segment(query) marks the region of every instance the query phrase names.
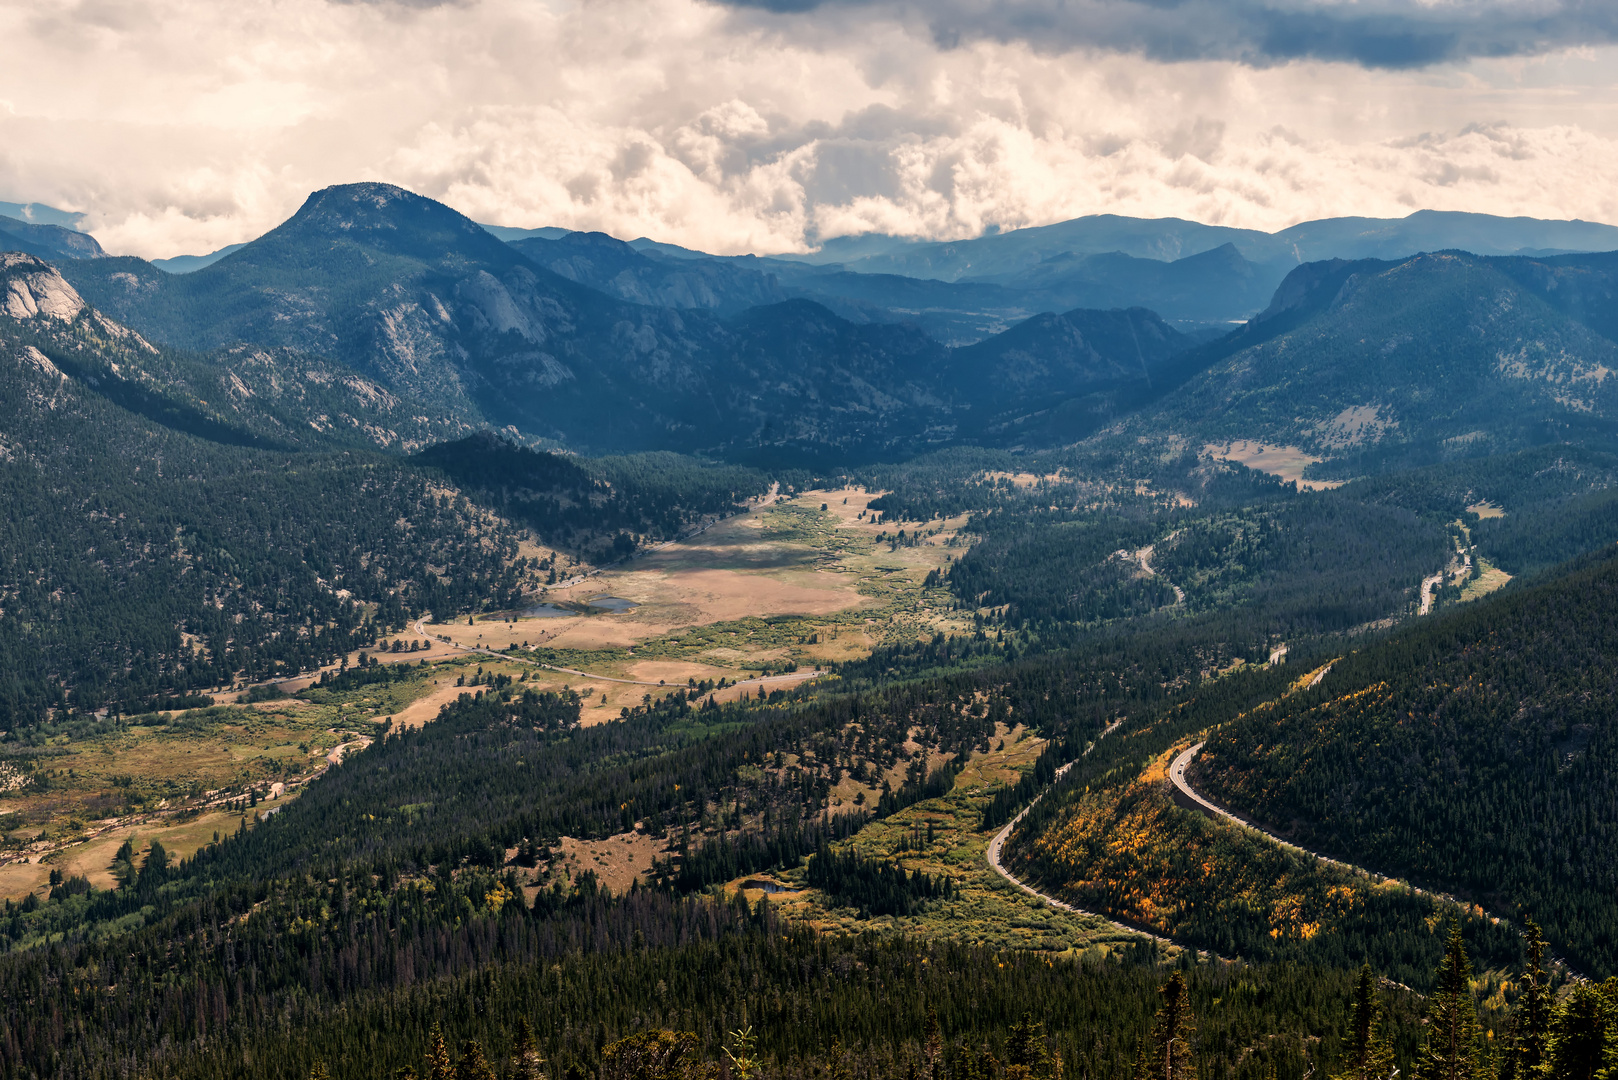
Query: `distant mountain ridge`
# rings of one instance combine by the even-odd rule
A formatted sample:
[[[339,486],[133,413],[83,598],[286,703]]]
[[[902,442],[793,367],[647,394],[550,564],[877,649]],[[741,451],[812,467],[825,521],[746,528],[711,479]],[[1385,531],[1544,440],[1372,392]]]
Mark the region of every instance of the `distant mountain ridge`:
[[[1618,445],[1618,345],[1607,335],[1616,325],[1609,300],[1618,292],[1618,257],[1602,254],[1531,259],[1446,252],[1399,260],[1335,260],[1303,265],[1287,277],[1267,310],[1218,345],[1210,364],[1132,422],[1138,430],[1173,430],[1198,443],[1239,439],[1294,446],[1328,460],[1326,475],[1350,476],[1387,467],[1512,450],[1548,442],[1594,440],[1597,445]]]
[[[976,387],[948,383],[949,351],[916,327],[894,322],[850,322],[810,299],[788,299],[769,276],[742,266],[654,260],[608,237],[588,236],[505,244],[451,208],[387,185],[364,183],[317,191],[289,222],[208,267],[175,277],[133,258],[62,262],[61,270],[95,306],[160,342],[186,349],[215,350],[241,343],[334,358],[397,395],[430,404],[447,420],[504,427],[587,450],[714,449],[730,454],[792,452],[860,457],[911,452],[980,428],[986,402]],[[1112,369],[1100,362],[1054,369],[1036,390],[1041,400],[1094,391],[1087,373]],[[1153,326],[1146,336],[1179,341],[1167,327]],[[567,273],[538,265],[524,250]]]
[[[19,251],[45,259],[87,259],[104,257],[105,253],[93,236],[54,224],[38,224],[0,215],[0,251]]]
[[[774,276],[728,260],[700,259],[678,261],[648,257],[628,244],[599,232],[574,232],[551,238],[532,236],[510,241],[510,245],[534,263],[560,275],[630,302],[664,307],[714,310],[721,314],[736,314],[751,307],[785,301],[788,297]]]
[[[812,254],[777,257],[817,263],[838,263],[855,272],[897,273],[950,280],[1011,274],[1062,253],[1095,254],[1116,251],[1136,257],[1172,261],[1231,244],[1249,261],[1302,263],[1334,258],[1402,258],[1425,251],[1457,249],[1481,255],[1543,254],[1618,250],[1618,226],[1574,220],[1550,220],[1421,209],[1402,219],[1346,217],[1306,221],[1274,233],[1204,224],[1175,218],[1147,219],[1100,215],[944,243],[875,235],[833,239]]]
[[[399,400],[419,402],[438,425],[502,428],[592,453],[671,448],[751,459],[880,460],[959,442],[1046,446],[1088,437],[1117,422],[1199,441],[1250,439],[1304,448],[1341,474],[1569,439],[1614,440],[1618,361],[1618,254],[1483,257],[1447,252],[1397,260],[1330,260],[1293,267],[1275,289],[1227,231],[1183,224],[1186,237],[1225,237],[1219,246],[1169,262],[1120,252],[1052,256],[988,279],[939,281],[764,259],[710,259],[595,234],[526,235],[509,244],[449,207],[385,184],[354,184],[318,191],[283,225],[202,269],[177,276],[130,258],[59,260],[60,271],[96,309],[160,344],[221,355],[326,357]],[[1219,340],[1188,334],[1129,299],[1144,292],[1184,305],[1170,313],[1211,315],[1238,303],[1256,316]],[[1432,236],[1466,223],[1448,216],[1412,216]],[[1364,244],[1396,243],[1362,220],[1348,224]],[[1141,235],[1142,223],[1111,219],[1106,239]],[[1499,235],[1521,239],[1541,223],[1505,222]]]
[[[194,272],[212,264],[247,245],[239,243],[229,245],[204,255],[185,255],[151,260],[152,264],[165,272],[178,274]]]
[[[1040,311],[1143,306],[1182,326],[1231,324],[1261,311],[1286,274],[1301,263],[1333,259],[1401,259],[1420,252],[1456,249],[1482,255],[1530,255],[1618,250],[1618,227],[1602,224],[1423,210],[1401,219],[1336,218],[1305,222],[1272,234],[1171,218],[1147,219],[1101,215],[945,243],[872,235],[832,239],[814,253],[720,258],[642,238],[622,245],[655,261],[686,267],[723,264],[773,276],[788,293],[819,299],[849,319],[912,320],[945,343],[970,344]],[[574,238],[590,235],[598,244],[611,238],[553,228],[526,230],[483,226],[535,255],[547,244],[582,243]],[[558,271],[628,299],[639,299],[604,278]],[[712,302],[679,305],[732,310],[735,303],[719,291]]]

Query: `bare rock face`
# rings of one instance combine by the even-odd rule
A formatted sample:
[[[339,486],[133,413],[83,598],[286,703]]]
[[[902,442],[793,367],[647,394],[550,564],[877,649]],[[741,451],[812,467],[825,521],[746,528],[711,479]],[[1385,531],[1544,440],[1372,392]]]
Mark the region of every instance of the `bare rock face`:
[[[70,322],[87,306],[74,288],[49,264],[33,256],[18,252],[0,253],[0,285],[4,291],[0,295],[0,311],[18,321],[40,317]]]
[[[139,335],[91,307],[53,265],[28,254],[17,252],[0,252],[0,313],[20,322],[42,320],[53,329],[71,327],[74,334],[81,338],[96,339],[154,354],[158,351]]]
[[[59,381],[64,377],[62,373],[51,360],[33,346],[23,346],[20,355],[22,362],[44,376]]]

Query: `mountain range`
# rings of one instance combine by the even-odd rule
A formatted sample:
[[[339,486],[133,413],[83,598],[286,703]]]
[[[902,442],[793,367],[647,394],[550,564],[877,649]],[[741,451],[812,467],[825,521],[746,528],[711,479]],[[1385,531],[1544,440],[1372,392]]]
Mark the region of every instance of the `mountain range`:
[[[142,376],[178,401],[232,402],[216,419],[266,438],[347,417],[375,445],[415,446],[437,434],[492,427],[534,442],[596,453],[668,449],[750,460],[857,461],[900,457],[952,444],[1062,445],[1115,426],[1203,445],[1245,439],[1301,447],[1338,475],[1571,439],[1612,441],[1618,254],[1486,255],[1461,252],[1298,262],[1298,253],[1336,246],[1388,252],[1422,239],[1589,244],[1607,240],[1607,226],[1426,213],[1390,224],[1345,218],[1270,235],[1196,225],[1098,217],[972,241],[950,258],[976,274],[947,281],[782,259],[721,258],[598,234],[538,229],[507,241],[446,206],[386,184],[357,184],[317,191],[284,225],[193,272],[175,275],[139,259],[105,256],[91,238],[57,226],[17,225],[70,289],[101,316],[161,348]],[[945,248],[902,245],[855,259],[866,269],[940,267]],[[349,388],[345,404],[308,391],[303,405],[272,387],[318,385]],[[1256,309],[1252,318],[1221,333],[1206,318],[1241,306]],[[1135,253],[1055,251],[1080,243],[1123,243]],[[209,391],[224,371],[250,395]],[[1173,316],[1133,300],[1157,296]]]
[[[531,239],[507,245],[447,206],[374,183],[318,191],[288,223],[195,274],[171,275],[130,257],[58,262],[62,274],[94,307],[155,341],[184,350],[217,350],[245,343],[332,358],[403,397],[430,404],[443,416],[515,430],[540,439],[589,450],[790,448],[855,456],[947,442],[975,425],[986,401],[960,377],[985,353],[953,353],[911,323],[848,320],[808,298],[787,298],[767,277],[728,265],[661,265],[606,237]],[[1097,381],[1142,377],[1146,366],[1193,342],[1146,312],[1133,320],[1150,324],[1145,353],[1116,339],[1100,349],[1069,339],[1069,359],[1051,366],[1020,398],[996,392],[995,409],[1093,390]],[[536,252],[544,265],[524,253],[536,244],[562,244]],[[721,291],[727,303],[698,303]],[[580,281],[611,284],[611,294]]]
[[[1618,249],[1618,228],[1598,223],[1502,217],[1458,212],[1418,211],[1403,219],[1331,218],[1301,223],[1273,234],[1169,218],[1145,219],[1101,215],[944,243],[875,234],[831,239],[809,254],[721,257],[642,237],[626,243],[602,235],[551,227],[524,229],[484,224],[483,229],[561,275],[629,300],[678,307],[707,307],[727,313],[790,296],[813,297],[852,321],[914,321],[945,345],[968,345],[1035,313],[1080,307],[1145,306],[1184,329],[1199,324],[1226,326],[1257,314],[1285,275],[1300,263],[1330,259],[1401,259],[1417,253],[1454,249],[1485,255],[1545,255]],[[171,273],[195,273],[244,247],[238,242],[207,254],[155,259],[152,265]],[[46,207],[0,204],[0,214],[74,228],[82,218]],[[64,257],[86,256],[62,249]]]

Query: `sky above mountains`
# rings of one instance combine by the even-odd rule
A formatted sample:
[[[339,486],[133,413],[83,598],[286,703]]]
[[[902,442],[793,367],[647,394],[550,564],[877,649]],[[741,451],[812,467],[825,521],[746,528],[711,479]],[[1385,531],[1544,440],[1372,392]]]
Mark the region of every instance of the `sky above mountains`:
[[[401,184],[489,223],[595,229],[728,253],[801,250],[822,238],[868,231],[951,238],[1105,212],[1275,229],[1309,218],[1350,214],[1399,217],[1421,207],[1618,222],[1618,5],[1592,0],[908,0],[460,0],[454,3],[153,0],[0,0],[0,199],[77,209],[109,251],[155,257],[202,252],[256,236],[291,214],[311,189],[368,178]]]

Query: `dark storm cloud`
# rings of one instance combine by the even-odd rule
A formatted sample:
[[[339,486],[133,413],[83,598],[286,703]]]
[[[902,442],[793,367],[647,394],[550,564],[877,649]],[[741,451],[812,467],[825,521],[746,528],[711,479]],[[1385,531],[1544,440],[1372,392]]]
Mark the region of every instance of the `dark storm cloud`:
[[[1091,47],[1140,54],[1158,60],[1231,60],[1258,66],[1304,59],[1349,62],[1370,68],[1405,69],[1471,58],[1533,55],[1574,46],[1618,42],[1618,4],[1611,0],[1367,0],[1328,2],[1266,0],[999,0],[989,3],[951,0],[715,0],[728,6],[788,16],[866,12],[923,20],[940,46],[951,47],[975,40],[1022,41],[1044,51]]]

